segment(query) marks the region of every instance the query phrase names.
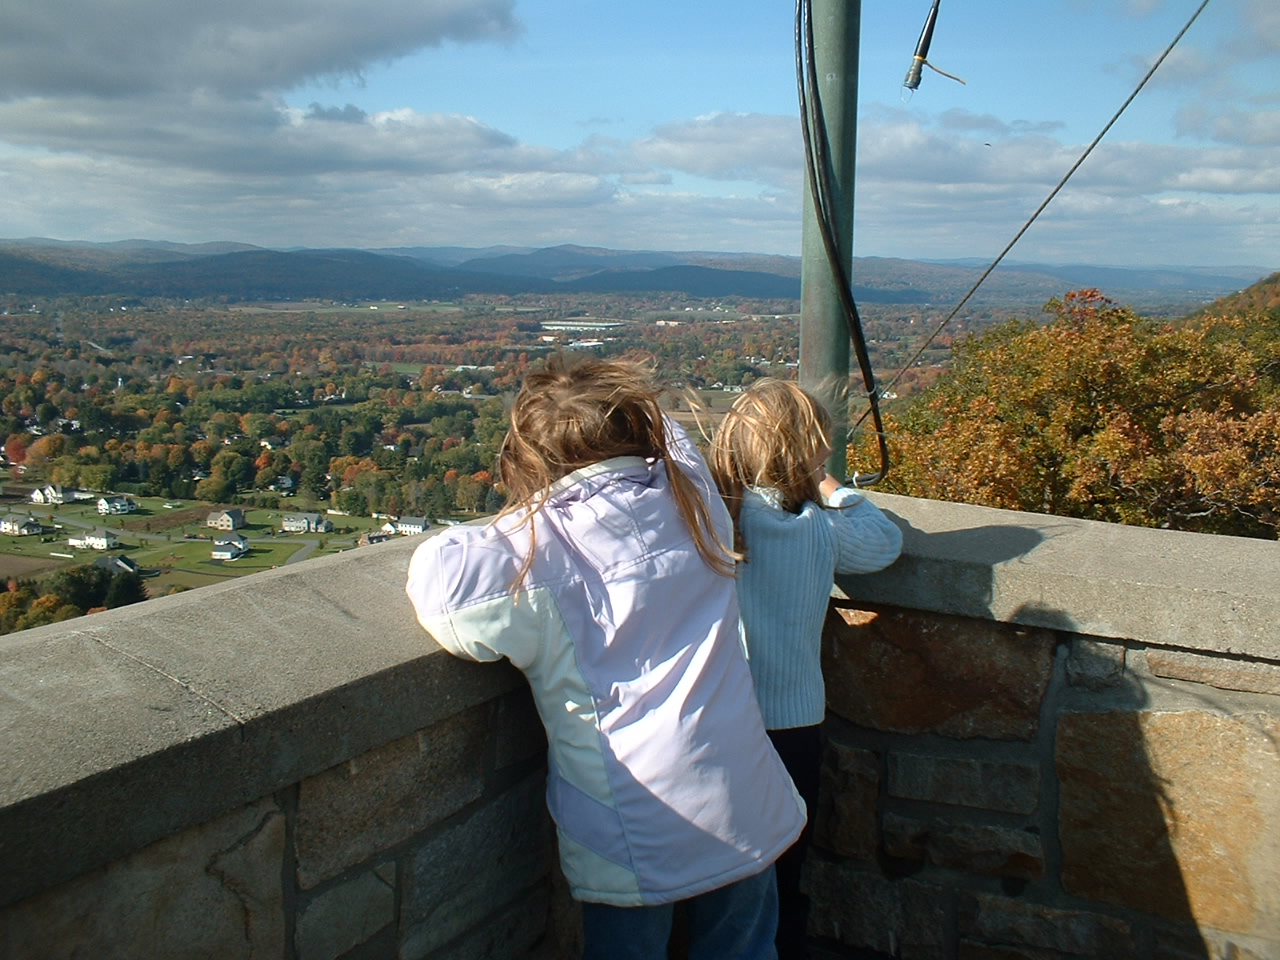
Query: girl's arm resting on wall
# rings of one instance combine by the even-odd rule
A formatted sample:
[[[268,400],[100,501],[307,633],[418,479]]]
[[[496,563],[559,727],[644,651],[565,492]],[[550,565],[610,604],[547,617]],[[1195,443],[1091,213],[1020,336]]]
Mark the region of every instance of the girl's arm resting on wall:
[[[854,489],[840,486],[830,495],[823,491],[831,510],[825,511],[831,523],[836,547],[836,572],[845,574],[868,573],[883,569],[897,560],[902,548],[902,532],[881,510]]]
[[[415,551],[410,563],[406,592],[414,607],[419,623],[445,650],[461,658],[487,662],[499,660],[504,655],[467,628],[469,617],[456,618],[452,607],[455,600],[447,583],[451,579],[449,575],[451,547],[456,547],[447,535],[440,535],[425,542]]]

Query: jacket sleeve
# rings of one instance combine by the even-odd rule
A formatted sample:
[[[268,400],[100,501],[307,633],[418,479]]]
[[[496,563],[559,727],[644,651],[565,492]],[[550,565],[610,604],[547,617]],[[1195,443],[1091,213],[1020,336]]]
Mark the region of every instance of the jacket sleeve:
[[[421,626],[443,647],[455,656],[476,661],[496,661],[504,656],[503,652],[495,648],[483,634],[467,629],[468,618],[457,618],[457,605],[461,599],[457,594],[462,565],[468,552],[465,538],[458,538],[446,533],[428,539],[416,549],[410,563],[406,590]]]
[[[897,560],[902,548],[902,532],[881,510],[854,489],[840,486],[826,502],[832,509],[823,511],[831,523],[836,551],[836,572],[846,574],[869,573],[883,569]]]

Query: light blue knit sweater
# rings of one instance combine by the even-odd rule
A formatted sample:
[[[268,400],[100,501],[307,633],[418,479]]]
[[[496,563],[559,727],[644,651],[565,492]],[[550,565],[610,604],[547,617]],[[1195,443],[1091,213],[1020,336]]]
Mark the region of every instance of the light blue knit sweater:
[[[898,527],[858,491],[842,486],[828,499],[829,510],[807,501],[798,515],[780,510],[769,491],[745,492],[739,523],[748,559],[738,566],[739,602],[756,692],[767,729],[782,729],[819,724],[825,715],[825,693],[820,660],[821,634],[834,575],[875,572],[894,562],[902,549],[902,534]]]

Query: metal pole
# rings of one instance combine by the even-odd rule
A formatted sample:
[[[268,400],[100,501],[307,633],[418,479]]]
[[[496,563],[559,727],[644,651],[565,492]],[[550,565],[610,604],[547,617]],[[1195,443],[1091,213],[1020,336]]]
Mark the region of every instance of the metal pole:
[[[812,184],[808,183],[803,212],[800,383],[827,405],[835,423],[829,471],[842,480],[847,475],[846,440],[849,418],[850,339],[840,305],[837,283],[829,265],[813,206]],[[835,186],[837,218],[836,233],[848,276],[852,277],[853,222],[857,113],[857,86],[861,0],[812,0],[815,52],[823,114],[829,135]]]

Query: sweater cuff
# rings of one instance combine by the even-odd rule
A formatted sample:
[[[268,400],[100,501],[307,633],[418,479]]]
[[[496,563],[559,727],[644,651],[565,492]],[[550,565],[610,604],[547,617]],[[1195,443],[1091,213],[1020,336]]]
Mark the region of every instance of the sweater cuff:
[[[863,499],[863,494],[851,487],[841,486],[830,496],[825,498],[827,506],[838,508],[852,505]]]

